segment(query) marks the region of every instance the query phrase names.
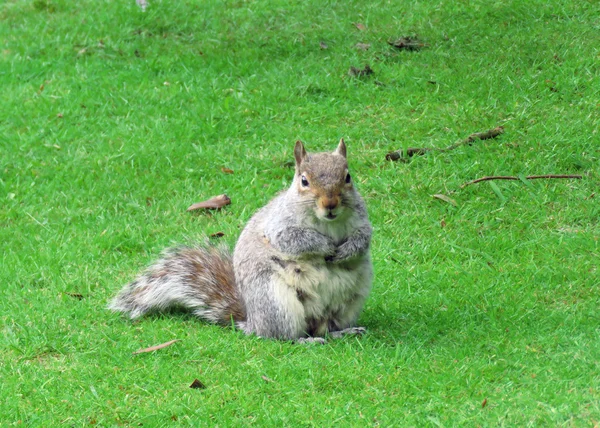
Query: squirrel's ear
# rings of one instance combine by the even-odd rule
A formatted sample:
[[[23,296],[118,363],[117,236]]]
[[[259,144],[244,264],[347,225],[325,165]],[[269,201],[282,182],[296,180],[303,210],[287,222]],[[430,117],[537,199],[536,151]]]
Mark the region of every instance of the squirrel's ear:
[[[345,158],[346,158],[346,147],[343,137],[340,141],[338,146],[334,153],[342,156]]]
[[[307,155],[307,153],[304,147],[302,141],[298,140],[295,145],[294,152],[295,159],[297,165],[300,165],[304,159]]]

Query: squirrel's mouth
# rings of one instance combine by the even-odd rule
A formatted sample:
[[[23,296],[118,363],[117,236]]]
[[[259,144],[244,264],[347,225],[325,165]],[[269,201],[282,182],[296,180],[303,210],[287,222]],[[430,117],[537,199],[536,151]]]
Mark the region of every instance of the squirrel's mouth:
[[[328,222],[339,221],[339,219],[343,217],[344,210],[339,206],[333,209],[323,209],[322,207],[318,207],[315,211],[316,218],[322,221]]]

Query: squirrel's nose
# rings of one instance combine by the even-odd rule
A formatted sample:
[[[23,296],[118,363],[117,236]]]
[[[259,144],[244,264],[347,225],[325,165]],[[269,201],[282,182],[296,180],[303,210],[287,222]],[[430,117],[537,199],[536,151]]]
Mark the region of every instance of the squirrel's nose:
[[[322,205],[324,209],[331,210],[335,209],[339,205],[339,201],[337,197],[332,197],[334,198],[323,198],[322,201]]]

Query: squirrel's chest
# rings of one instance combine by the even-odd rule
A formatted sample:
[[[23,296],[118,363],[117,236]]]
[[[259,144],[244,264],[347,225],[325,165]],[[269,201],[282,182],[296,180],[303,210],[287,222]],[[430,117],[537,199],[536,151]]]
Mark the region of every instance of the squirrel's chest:
[[[286,292],[291,293],[302,306],[307,317],[326,318],[331,314],[341,311],[355,297],[360,284],[360,278],[359,271],[348,266],[332,264],[319,259],[305,260],[286,260],[275,258],[277,267],[275,271],[276,280]]]

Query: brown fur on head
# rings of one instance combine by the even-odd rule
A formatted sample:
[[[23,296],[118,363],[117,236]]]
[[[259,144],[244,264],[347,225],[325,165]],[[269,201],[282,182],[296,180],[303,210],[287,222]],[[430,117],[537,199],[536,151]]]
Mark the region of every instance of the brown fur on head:
[[[337,148],[333,153],[317,153],[311,154],[307,153],[301,141],[296,142],[294,153],[296,161],[296,172],[295,183],[298,193],[304,196],[312,196],[316,202],[315,211],[318,218],[330,221],[336,219],[344,210],[343,202],[344,192],[352,190],[352,183],[348,169],[346,157],[346,146],[342,138]]]

